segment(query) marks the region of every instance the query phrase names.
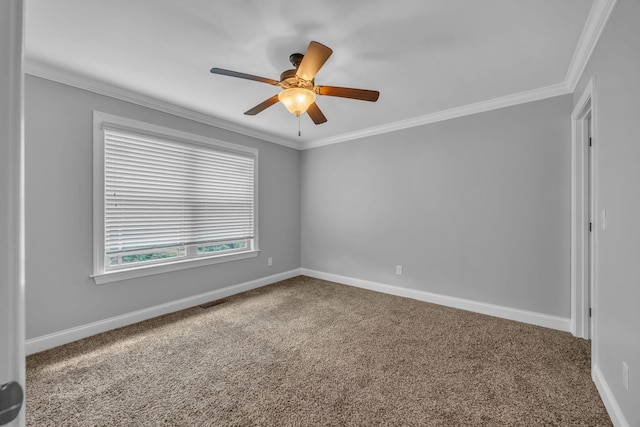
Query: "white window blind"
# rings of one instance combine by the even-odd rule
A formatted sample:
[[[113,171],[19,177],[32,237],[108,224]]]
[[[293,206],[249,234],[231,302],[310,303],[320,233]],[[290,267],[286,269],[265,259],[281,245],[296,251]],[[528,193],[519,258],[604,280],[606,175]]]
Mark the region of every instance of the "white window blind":
[[[212,255],[207,248],[248,249],[254,236],[254,185],[255,157],[250,154],[228,151],[207,145],[168,139],[104,127],[104,242],[105,270],[125,264],[126,255],[145,254],[164,254],[158,258],[171,257]]]

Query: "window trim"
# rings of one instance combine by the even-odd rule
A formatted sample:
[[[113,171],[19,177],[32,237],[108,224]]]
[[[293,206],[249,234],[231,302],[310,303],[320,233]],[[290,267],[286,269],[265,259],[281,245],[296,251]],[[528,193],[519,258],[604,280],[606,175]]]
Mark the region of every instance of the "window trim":
[[[96,284],[101,284],[209,265],[256,257],[260,251],[259,247],[258,194],[259,190],[258,181],[259,171],[258,150],[256,149],[185,132],[93,110],[93,274],[89,275],[94,279]],[[217,254],[203,257],[173,260],[158,264],[140,265],[129,268],[120,268],[116,270],[105,271],[104,260],[104,225],[105,216],[104,188],[105,182],[104,143],[103,126],[144,134],[161,138],[170,139],[193,144],[206,145],[245,155],[249,154],[255,158],[254,171],[254,237],[252,247],[246,251]]]

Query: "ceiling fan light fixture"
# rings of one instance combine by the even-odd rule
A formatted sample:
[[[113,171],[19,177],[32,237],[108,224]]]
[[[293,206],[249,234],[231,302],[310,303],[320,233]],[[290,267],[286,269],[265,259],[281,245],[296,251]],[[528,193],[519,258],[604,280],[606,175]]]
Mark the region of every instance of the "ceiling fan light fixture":
[[[312,90],[298,87],[288,88],[281,91],[278,95],[279,100],[287,109],[291,113],[297,116],[306,112],[310,105],[314,103],[316,98],[316,94]]]
[[[245,111],[245,115],[254,116],[277,103],[281,102],[289,112],[299,117],[306,112],[315,125],[319,125],[328,121],[326,117],[315,102],[316,95],[321,96],[339,97],[372,102],[377,102],[379,95],[379,91],[333,86],[315,86],[315,75],[332,54],[332,49],[317,42],[311,41],[304,55],[299,53],[290,54],[290,61],[295,68],[281,72],[279,81],[249,74],[224,69],[215,67],[210,69],[210,73],[260,82],[281,87],[281,91],[250,109]]]

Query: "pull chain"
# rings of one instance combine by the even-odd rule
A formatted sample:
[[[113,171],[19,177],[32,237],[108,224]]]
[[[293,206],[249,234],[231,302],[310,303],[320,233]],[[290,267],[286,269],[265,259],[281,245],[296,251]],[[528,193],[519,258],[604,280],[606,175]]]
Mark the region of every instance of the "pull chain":
[[[298,134],[299,138],[301,136],[300,123],[300,114],[297,115],[298,119],[298,126],[299,124]]]

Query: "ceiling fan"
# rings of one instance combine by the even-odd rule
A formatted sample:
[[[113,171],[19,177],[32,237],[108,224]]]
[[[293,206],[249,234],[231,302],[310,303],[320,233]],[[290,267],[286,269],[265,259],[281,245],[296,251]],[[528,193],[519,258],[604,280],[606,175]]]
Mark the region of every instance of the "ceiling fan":
[[[246,79],[282,87],[282,91],[245,112],[244,115],[256,115],[279,101],[286,107],[288,111],[297,116],[306,112],[316,125],[326,122],[326,118],[315,102],[316,95],[340,97],[373,102],[378,101],[379,91],[331,86],[315,86],[314,77],[333,52],[330,48],[312,40],[305,54],[295,53],[290,55],[289,59],[295,69],[286,70],[281,75],[279,81],[271,79],[219,68],[211,68],[211,73]]]

